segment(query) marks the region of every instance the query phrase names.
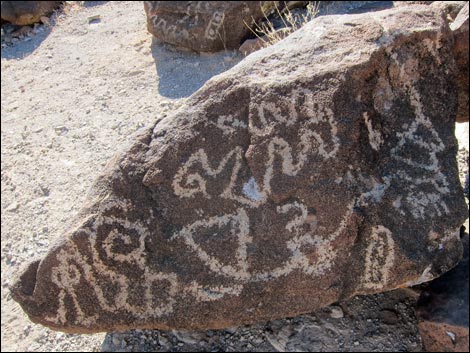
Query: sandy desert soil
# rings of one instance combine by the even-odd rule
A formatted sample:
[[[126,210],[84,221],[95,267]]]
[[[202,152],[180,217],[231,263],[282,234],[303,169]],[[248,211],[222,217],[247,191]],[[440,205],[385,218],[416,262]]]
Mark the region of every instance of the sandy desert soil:
[[[87,2],[68,3],[67,11],[54,15],[50,26],[38,26],[33,35],[8,45],[2,43],[1,58],[1,262],[1,351],[149,351],[153,350],[192,351],[279,350],[420,351],[422,347],[413,310],[415,295],[412,291],[402,291],[354,299],[312,314],[256,326],[194,333],[147,331],[86,335],[63,334],[31,323],[9,294],[8,285],[21,266],[35,257],[43,255],[82,205],[88,189],[112,155],[126,146],[134,132],[173,110],[212,76],[228,69],[242,59],[236,52],[227,52],[211,55],[200,55],[179,51],[156,42],[147,31],[143,4],[139,2]],[[99,14],[101,19],[90,22],[87,18]],[[468,163],[468,144],[466,155],[460,158]]]

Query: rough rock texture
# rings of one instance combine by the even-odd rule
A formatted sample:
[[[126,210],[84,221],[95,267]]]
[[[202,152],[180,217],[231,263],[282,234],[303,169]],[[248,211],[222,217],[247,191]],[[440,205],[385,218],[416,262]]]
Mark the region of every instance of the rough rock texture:
[[[431,5],[436,8],[438,8],[445,12],[445,13],[448,17],[448,19],[455,20],[458,14],[461,10],[468,2],[466,1],[434,1]]]
[[[223,1],[219,2],[201,1],[145,1],[144,5],[147,16],[147,25],[149,32],[162,41],[200,52],[213,52],[228,49],[238,49],[243,40],[250,31],[249,27],[256,21],[263,17],[262,6],[266,12],[272,6],[272,2],[248,1]]]
[[[469,241],[467,232],[464,237],[464,256],[460,264],[447,273],[433,281],[426,287],[421,295],[416,312],[419,322],[418,326],[423,340],[423,343],[427,351],[468,352],[469,348]]]
[[[61,1],[1,1],[1,19],[16,25],[28,25],[40,22],[40,17],[48,14],[58,7]]]
[[[443,16],[428,6],[388,10],[365,15],[320,17],[276,45],[254,53],[226,73],[212,78],[178,110],[140,133],[129,150],[113,159],[90,193],[89,201],[63,238],[42,260],[31,263],[12,287],[12,295],[34,321],[66,332],[116,331],[131,328],[194,329],[221,328],[300,314],[356,294],[380,292],[429,280],[454,266],[463,253],[458,231],[467,213],[455,159],[457,148],[453,131],[457,106],[452,34]]]
[[[457,81],[459,89],[458,94],[459,108],[458,106],[457,121],[460,122],[469,121],[469,40],[469,3],[467,3],[458,14],[455,20],[451,25],[451,28],[454,34],[454,38],[455,42],[454,47],[454,53],[458,68],[458,74]]]
[[[238,51],[245,55],[248,55],[268,45],[264,42],[268,42],[266,36],[264,36],[260,38],[247,39],[240,47]]]

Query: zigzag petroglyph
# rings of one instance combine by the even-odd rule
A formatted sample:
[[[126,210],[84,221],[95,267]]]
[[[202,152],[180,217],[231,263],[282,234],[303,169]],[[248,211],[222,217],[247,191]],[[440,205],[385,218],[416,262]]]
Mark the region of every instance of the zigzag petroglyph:
[[[172,184],[175,194],[180,197],[190,198],[200,193],[207,198],[211,198],[206,187],[208,179],[204,175],[214,178],[224,171],[229,161],[233,159],[233,164],[230,181],[219,197],[235,200],[244,205],[257,207],[266,202],[271,190],[271,181],[274,176],[274,161],[277,156],[282,160],[282,173],[289,176],[296,176],[302,169],[312,156],[317,155],[326,160],[335,156],[339,148],[339,142],[337,136],[337,127],[331,109],[315,105],[311,91],[298,89],[293,91],[292,95],[284,99],[281,104],[288,107],[289,116],[282,116],[280,107],[272,103],[263,103],[256,108],[261,126],[255,126],[252,115],[249,116],[249,128],[253,133],[264,134],[269,130],[272,123],[279,123],[289,126],[297,121],[298,114],[294,104],[302,94],[305,103],[297,109],[309,117],[303,128],[299,129],[300,140],[295,148],[296,154],[289,143],[281,137],[275,136],[271,138],[267,146],[267,157],[262,185],[258,185],[253,177],[243,187],[245,196],[235,194],[234,189],[237,184],[239,172],[242,166],[244,151],[240,145],[230,151],[213,167],[205,150],[201,148],[192,155],[176,173]],[[236,123],[236,128],[244,128],[245,124],[230,117],[220,117],[217,125],[225,134],[233,131],[234,127],[225,125],[226,121]],[[330,140],[327,144],[319,132],[314,131],[314,126],[323,122],[330,126]],[[189,171],[198,166],[202,167],[202,173]],[[266,110],[274,117],[274,122],[267,119]],[[246,192],[248,184],[256,193]]]

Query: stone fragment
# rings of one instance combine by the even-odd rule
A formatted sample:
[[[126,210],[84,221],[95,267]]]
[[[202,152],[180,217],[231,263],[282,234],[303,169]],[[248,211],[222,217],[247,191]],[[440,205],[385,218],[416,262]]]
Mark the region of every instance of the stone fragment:
[[[458,103],[459,103],[457,115],[457,122],[462,122],[469,121],[469,40],[469,3],[467,2],[450,26],[453,32],[455,41],[454,48],[455,59],[457,63],[458,71],[457,75],[458,93]]]
[[[156,1],[143,1],[147,18],[147,26],[150,33],[160,40],[185,48],[200,52],[214,52],[222,50],[238,49],[243,41],[250,32],[249,26],[253,26],[254,21],[261,19],[273,6],[275,2],[264,1]]]
[[[455,160],[457,148],[453,132],[457,107],[457,89],[454,82],[453,37],[444,17],[430,6],[393,9],[364,15],[326,16],[315,19],[281,42],[254,53],[227,72],[212,78],[179,109],[138,134],[127,151],[113,158],[88,195],[88,200],[69,230],[42,260],[30,263],[11,287],[12,294],[33,321],[66,332],[119,331],[134,328],[187,329],[216,329],[294,316],[358,294],[376,293],[432,279],[455,266],[463,253],[458,229],[468,215]]]
[[[416,312],[419,322],[418,327],[426,350],[432,352],[468,352],[469,348],[469,252],[468,233],[463,237],[464,251],[464,256],[460,263],[453,269],[447,273],[431,282],[424,289],[418,302]]]
[[[62,1],[1,1],[1,19],[9,22],[15,25],[30,25],[41,21],[41,17],[47,15],[57,8]]]
[[[461,10],[468,2],[469,1],[433,1],[431,5],[432,6],[436,8],[441,9],[453,22]]]
[[[260,37],[251,39],[247,39],[240,47],[238,51],[245,55],[248,55],[264,47],[269,45],[269,41],[267,37],[264,36]]]

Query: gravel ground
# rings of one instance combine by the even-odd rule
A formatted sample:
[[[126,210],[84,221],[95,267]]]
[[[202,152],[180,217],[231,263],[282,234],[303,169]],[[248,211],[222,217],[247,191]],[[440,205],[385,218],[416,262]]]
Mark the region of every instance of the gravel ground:
[[[1,351],[233,351],[237,350],[280,351],[336,351],[422,351],[413,308],[416,295],[410,289],[356,298],[311,314],[265,324],[224,330],[189,333],[182,332],[144,331],[88,335],[63,334],[31,323],[9,294],[8,285],[21,266],[33,258],[43,255],[83,204],[87,191],[108,160],[129,143],[134,132],[173,110],[212,76],[228,69],[243,58],[233,52],[205,55],[182,52],[156,42],[147,31],[143,4],[139,2],[68,2],[65,9],[52,16],[51,24],[37,26],[27,35],[17,40],[8,36],[12,26],[4,26],[1,55],[1,269]],[[468,145],[462,151],[459,158],[467,168],[462,175],[468,174]],[[87,18],[99,14],[101,19],[90,22]]]

